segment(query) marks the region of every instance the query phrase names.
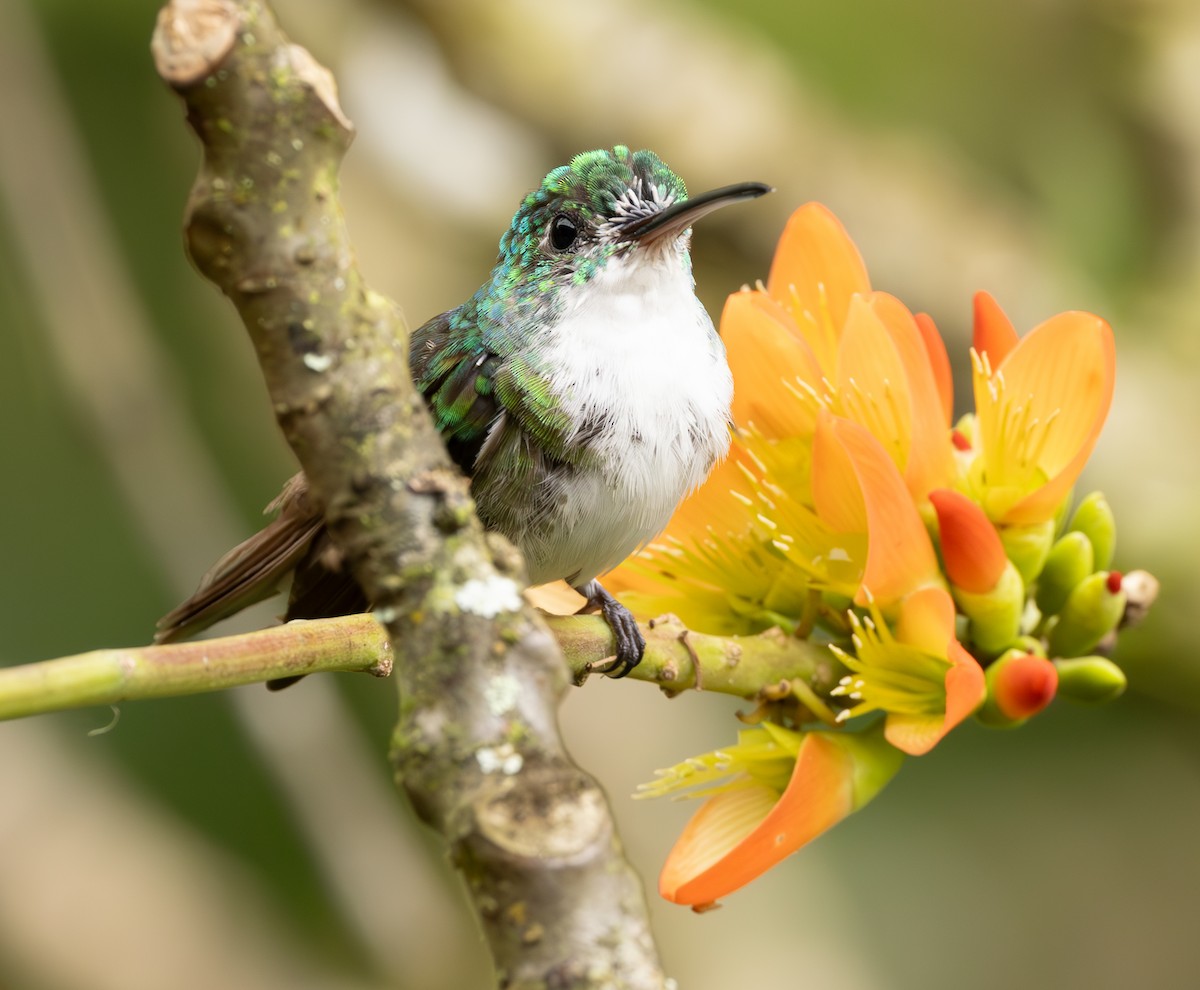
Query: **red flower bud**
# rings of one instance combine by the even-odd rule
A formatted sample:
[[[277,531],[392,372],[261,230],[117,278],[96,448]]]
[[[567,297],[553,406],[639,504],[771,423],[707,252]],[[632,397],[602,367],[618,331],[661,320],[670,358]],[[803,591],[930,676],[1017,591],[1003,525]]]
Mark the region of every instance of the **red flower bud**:
[[[1002,714],[1013,721],[1025,719],[1041,711],[1054,699],[1058,684],[1058,671],[1054,664],[1046,658],[1030,654],[1009,657],[997,663],[994,676],[988,679],[992,699]]]
[[[929,496],[938,517],[942,557],[947,575],[956,587],[975,594],[984,594],[995,588],[1005,570],[1007,559],[998,532],[977,504],[960,493],[945,489],[931,491]]]

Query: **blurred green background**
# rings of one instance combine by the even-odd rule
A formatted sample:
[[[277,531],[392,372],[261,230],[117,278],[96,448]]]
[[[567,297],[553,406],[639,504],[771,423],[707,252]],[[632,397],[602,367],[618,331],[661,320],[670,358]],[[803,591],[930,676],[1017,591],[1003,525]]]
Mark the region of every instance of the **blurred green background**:
[[[278,0],[277,11],[292,36],[334,69],[358,136],[342,174],[348,219],[367,278],[400,301],[414,324],[459,302],[483,279],[515,203],[544,172],[579,150],[619,143],[656,148],[695,189],[758,178],[779,188],[768,201],[715,217],[696,232],[694,255],[701,294],[716,316],[726,293],[762,275],[789,210],[817,198],[843,217],[880,287],[935,315],[963,380],[972,291],[989,288],[1024,330],[1062,308],[1091,309],[1114,324],[1119,349],[1116,403],[1084,485],[1105,489],[1122,525],[1117,567],[1151,569],[1165,588],[1148,624],[1120,644],[1133,689],[1117,704],[1096,711],[1058,703],[1019,733],[965,727],[905,771],[871,807],[705,917],[651,900],[666,964],[684,988],[821,985],[840,988],[1169,987],[1191,984],[1200,956],[1193,925],[1200,878],[1200,670],[1187,629],[1200,611],[1196,581],[1200,422],[1200,6],[1191,0],[941,1],[708,0],[561,4],[546,0]],[[0,8],[0,552],[0,664],[148,641],[155,619],[183,595],[218,554],[249,532],[293,465],[272,421],[249,347],[228,305],[191,271],[181,251],[180,216],[198,157],[177,102],[156,78],[148,52],[153,1],[7,0]],[[98,709],[0,726],[0,986],[31,990],[203,988],[457,988],[489,985],[487,960],[440,850],[393,792],[384,756],[395,701],[390,684],[350,676],[313,678],[276,697],[254,687],[224,695],[125,706],[113,731],[89,738],[111,715]],[[630,855],[650,882],[691,807],[626,797],[652,770],[731,739],[733,702],[703,695],[667,701],[641,684],[594,682],[568,699],[562,719],[574,753],[609,789]]]

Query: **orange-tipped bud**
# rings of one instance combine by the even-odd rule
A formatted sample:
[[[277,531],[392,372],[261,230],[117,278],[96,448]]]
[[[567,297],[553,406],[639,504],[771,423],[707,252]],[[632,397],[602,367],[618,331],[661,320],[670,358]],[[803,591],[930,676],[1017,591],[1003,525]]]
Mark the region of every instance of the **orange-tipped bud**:
[[[938,516],[942,558],[947,576],[955,587],[973,594],[984,594],[994,589],[1001,578],[1008,562],[1002,542],[994,526],[976,503],[960,493],[945,489],[931,491],[929,498]]]
[[[1054,664],[1046,658],[1032,654],[1015,652],[1005,655],[987,669],[988,699],[980,717],[988,724],[1016,725],[1043,710],[1055,697],[1058,684],[1058,671]]]

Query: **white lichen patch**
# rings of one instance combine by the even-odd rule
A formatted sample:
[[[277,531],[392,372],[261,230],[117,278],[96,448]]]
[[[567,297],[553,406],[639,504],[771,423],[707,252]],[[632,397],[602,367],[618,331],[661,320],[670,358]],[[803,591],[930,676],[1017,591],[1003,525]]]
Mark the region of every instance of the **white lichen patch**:
[[[482,772],[486,774],[499,773],[507,775],[513,775],[519,772],[523,765],[523,756],[515,750],[511,744],[507,743],[497,747],[484,747],[476,751],[476,758]]]
[[[328,354],[306,353],[303,358],[303,362],[307,368],[315,372],[320,373],[329,369],[333,363],[333,356]]]
[[[503,612],[516,612],[521,608],[522,603],[518,587],[511,579],[494,575],[486,579],[470,579],[459,588],[455,595],[455,604],[463,611],[488,618],[492,618]]]
[[[490,712],[497,717],[501,717],[513,710],[516,706],[520,691],[520,685],[516,678],[509,675],[500,675],[491,679],[485,687],[484,695]]]

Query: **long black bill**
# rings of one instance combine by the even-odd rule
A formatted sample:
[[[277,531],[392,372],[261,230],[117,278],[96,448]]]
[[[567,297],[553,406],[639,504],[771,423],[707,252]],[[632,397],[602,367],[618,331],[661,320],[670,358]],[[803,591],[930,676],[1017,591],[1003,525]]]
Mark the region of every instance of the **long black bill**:
[[[729,204],[758,197],[773,191],[772,187],[758,182],[744,182],[713,190],[674,204],[659,212],[633,221],[626,225],[621,233],[622,240],[637,240],[645,244],[650,244],[677,236],[700,218]]]

